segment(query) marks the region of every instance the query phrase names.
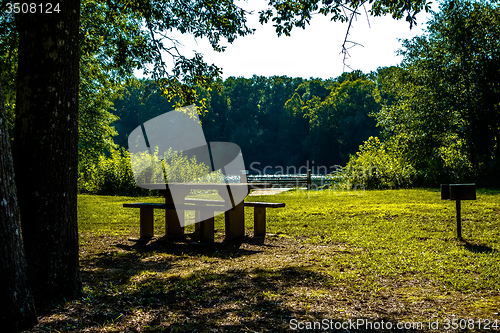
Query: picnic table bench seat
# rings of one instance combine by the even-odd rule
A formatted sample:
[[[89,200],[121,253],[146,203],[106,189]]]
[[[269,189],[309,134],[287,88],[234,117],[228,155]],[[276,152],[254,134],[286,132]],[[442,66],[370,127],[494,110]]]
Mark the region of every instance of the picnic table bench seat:
[[[196,224],[195,230],[200,233],[200,240],[206,242],[210,243],[214,241],[214,221],[213,212],[218,211],[225,211],[226,214],[234,210],[234,208],[227,209],[225,202],[219,200],[191,199],[187,198],[184,205],[180,205],[157,203],[124,203],[122,207],[129,208],[140,208],[140,239],[151,239],[154,235],[154,209],[158,209],[173,210],[177,209],[192,210],[196,211],[196,214],[201,214],[198,219],[202,221]],[[266,208],[276,208],[285,207],[285,203],[261,202],[244,202],[244,207],[254,207],[254,236],[258,237],[265,236],[266,230]],[[206,219],[203,219],[203,213],[208,212]],[[230,226],[226,225],[226,229]]]
[[[265,236],[266,230],[266,208],[278,208],[285,207],[285,203],[263,202],[244,202],[244,207],[254,207],[254,236],[260,237],[261,236]],[[194,202],[198,203],[209,202],[213,202],[224,203],[221,201],[215,201],[195,199],[186,199],[185,202]]]
[[[246,207],[254,207],[254,236],[261,237],[265,236],[266,232],[266,208],[276,208],[285,207],[285,203],[261,202],[245,202],[244,205]]]
[[[158,209],[173,210],[177,209],[190,210],[195,210],[198,214],[202,214],[205,212],[209,212],[207,219],[203,219],[196,230],[200,232],[200,237],[202,241],[213,242],[214,225],[213,212],[218,211],[233,210],[233,208],[228,209],[222,201],[217,201],[218,205],[208,205],[215,203],[206,201],[202,204],[185,204],[181,205],[156,203],[124,203],[123,208],[140,208],[140,240],[144,240],[152,238],[154,235],[154,209]]]

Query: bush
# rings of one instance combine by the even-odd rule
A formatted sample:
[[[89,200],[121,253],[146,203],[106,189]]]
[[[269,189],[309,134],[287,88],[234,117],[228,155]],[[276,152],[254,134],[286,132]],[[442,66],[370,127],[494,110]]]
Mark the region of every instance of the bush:
[[[78,184],[79,193],[86,193],[106,195],[147,195],[151,192],[140,188],[136,184],[133,175],[128,150],[122,148],[112,150],[109,157],[102,153],[95,161],[90,161],[80,166]]]
[[[368,189],[407,188],[413,185],[416,175],[416,171],[397,151],[394,144],[381,142],[378,137],[371,137],[360,146],[358,151],[355,155],[351,155],[350,159],[345,168],[339,168],[335,174],[331,176],[331,181],[337,185],[349,189],[361,185]]]
[[[112,149],[108,157],[103,153],[95,160],[82,161],[79,166],[78,189],[80,193],[87,193],[105,195],[157,195],[157,191],[143,189],[136,185],[130,155],[126,148]],[[181,153],[169,150],[160,158],[156,149],[152,157],[148,152],[133,154],[134,169],[138,172],[137,178],[140,183],[164,183],[166,179],[171,182],[214,182],[219,183],[224,181],[224,177],[220,171],[209,173],[209,167],[202,163],[198,163],[195,157],[188,158]]]

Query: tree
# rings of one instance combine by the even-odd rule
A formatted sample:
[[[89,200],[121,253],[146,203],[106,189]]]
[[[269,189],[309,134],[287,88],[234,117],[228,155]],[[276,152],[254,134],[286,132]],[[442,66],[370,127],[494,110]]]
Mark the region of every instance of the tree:
[[[306,115],[309,120],[309,134],[305,143],[312,159],[328,167],[345,163],[349,160],[349,155],[354,153],[360,144],[371,135],[377,135],[379,131],[375,128],[376,122],[369,117],[370,113],[377,111],[380,107],[376,99],[376,89],[375,84],[364,76],[352,76],[354,80],[346,79],[344,75],[338,78],[341,83],[336,82],[332,87],[328,95],[323,99],[318,97],[310,99],[308,102]]]
[[[280,158],[284,163],[286,165],[300,166],[306,164],[306,159],[302,144],[308,133],[309,127],[308,121],[304,116],[304,103],[298,93],[294,93],[290,99],[285,104],[279,120],[278,136],[276,143],[276,147],[279,147]]]
[[[402,146],[407,148],[403,152],[408,160],[419,172],[421,180],[431,184],[448,181],[477,181],[488,179],[490,185],[494,179],[499,182],[495,171],[500,163],[500,152],[497,143],[500,133],[500,57],[498,51],[500,44],[500,7],[483,2],[451,1],[442,4],[441,9],[430,22],[427,35],[405,41],[401,52],[404,57],[402,68],[388,73],[387,78],[391,82],[385,86],[391,96],[396,96],[391,103],[387,103],[376,116],[387,137],[397,137]]]
[[[0,81],[0,237],[2,241],[0,247],[0,271],[2,271],[2,282],[0,286],[0,319],[4,330],[11,331],[25,329],[37,323],[33,299],[28,282],[27,269],[22,236],[16,186],[14,179],[14,168],[10,146],[2,87]]]
[[[22,215],[22,230],[28,268],[28,276],[37,306],[57,300],[72,299],[81,295],[81,284],[79,276],[78,231],[76,209],[77,204],[78,134],[79,34],[79,0],[60,2],[60,12],[51,14],[18,14],[16,20],[19,37],[15,136],[13,152],[20,211]]]

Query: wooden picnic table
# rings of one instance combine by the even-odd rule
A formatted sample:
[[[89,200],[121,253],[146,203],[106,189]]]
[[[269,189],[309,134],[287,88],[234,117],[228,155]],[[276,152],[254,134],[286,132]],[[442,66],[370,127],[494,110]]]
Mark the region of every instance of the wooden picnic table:
[[[237,204],[232,203],[227,191],[220,191],[231,186],[231,188],[247,187],[249,189],[259,189],[272,187],[272,184],[266,183],[170,183],[166,184],[149,184],[148,188],[158,190],[160,194],[165,198],[165,235],[171,237],[180,236],[184,234],[183,220],[184,216],[182,213],[178,214],[179,207],[188,210],[195,210],[202,221],[199,225],[199,231],[201,234],[201,238],[213,238],[213,230],[214,226],[213,211],[225,211],[225,229],[226,239],[238,239],[244,237],[245,233],[244,205],[243,201]],[[208,201],[192,199],[186,199],[192,190],[216,190],[224,201]],[[169,187],[175,187],[176,196],[183,196],[184,205],[175,204]],[[134,207],[132,203],[125,207]],[[203,215],[207,215],[207,220],[203,219]],[[147,218],[152,219],[152,216]]]

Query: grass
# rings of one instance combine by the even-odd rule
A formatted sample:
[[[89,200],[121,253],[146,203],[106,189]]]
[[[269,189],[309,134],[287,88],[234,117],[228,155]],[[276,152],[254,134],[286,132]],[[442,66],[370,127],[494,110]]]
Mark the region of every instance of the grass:
[[[163,198],[140,198],[80,195],[78,203],[82,278],[84,285],[84,298],[63,305],[43,315],[34,332],[59,331],[123,332],[283,332],[324,320],[341,323],[353,320],[388,322],[423,323],[422,327],[409,325],[419,331],[445,331],[445,325],[453,320],[474,320],[467,331],[479,331],[479,320],[489,320],[491,329],[500,326],[500,192],[478,190],[477,201],[462,201],[462,241],[456,240],[455,202],[440,200],[440,191],[430,189],[355,192],[346,193],[293,191],[271,196],[249,196],[248,201],[286,202],[286,208],[268,209],[267,236],[264,241],[252,237],[253,209],[246,209],[247,237],[240,243],[223,243],[224,216],[216,217],[216,242],[212,245],[201,245],[190,241],[166,242],[156,238],[146,245],[139,246],[127,239],[138,236],[138,209],[123,209],[123,202],[162,202]],[[155,234],[163,234],[164,212],[159,210],[155,215]],[[441,323],[438,329],[429,328],[429,321]],[[187,232],[194,230],[194,226],[188,226]],[[302,326],[291,325],[301,321]]]

